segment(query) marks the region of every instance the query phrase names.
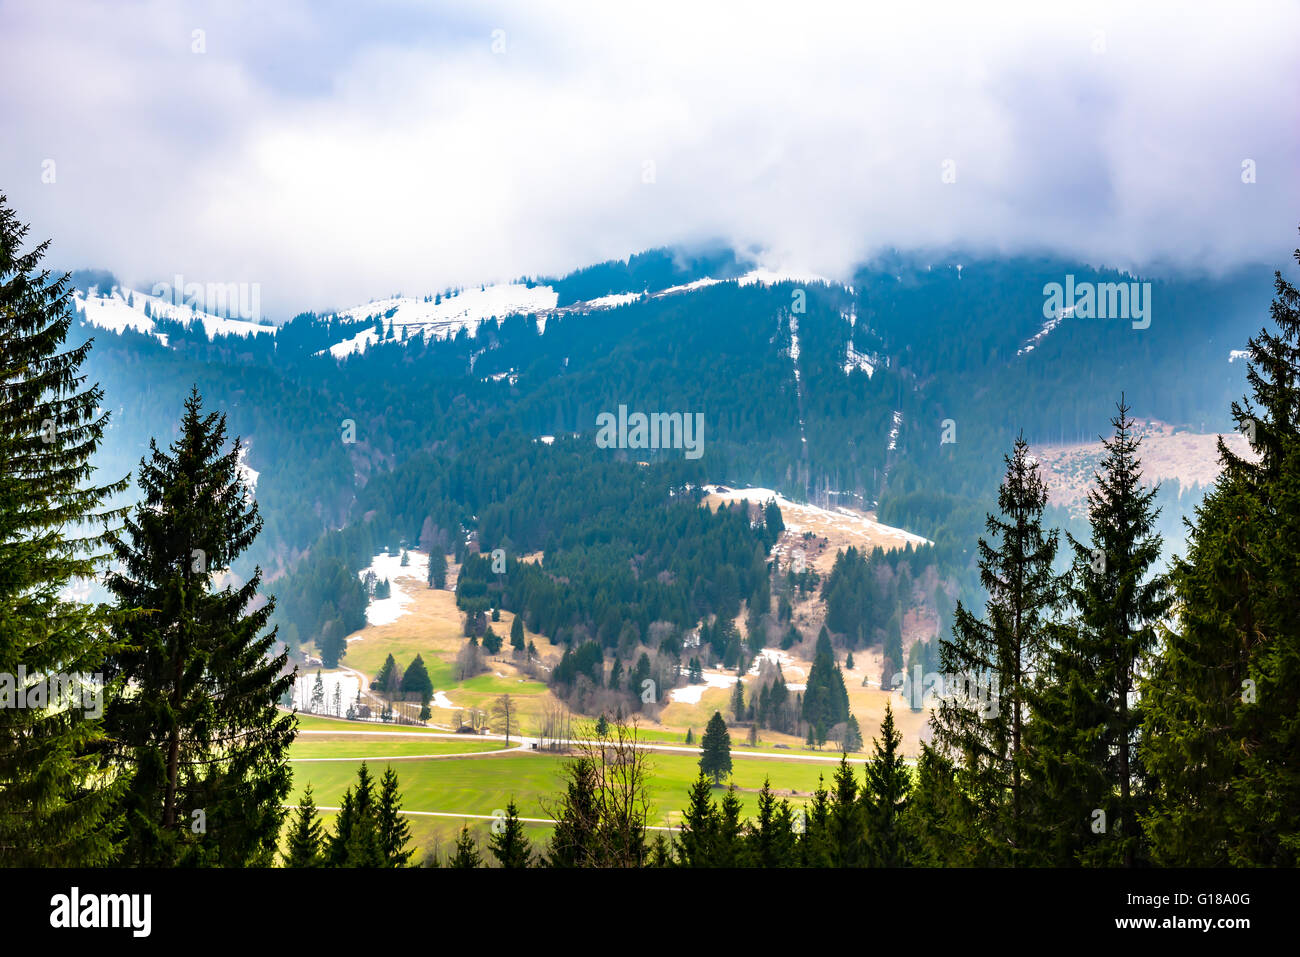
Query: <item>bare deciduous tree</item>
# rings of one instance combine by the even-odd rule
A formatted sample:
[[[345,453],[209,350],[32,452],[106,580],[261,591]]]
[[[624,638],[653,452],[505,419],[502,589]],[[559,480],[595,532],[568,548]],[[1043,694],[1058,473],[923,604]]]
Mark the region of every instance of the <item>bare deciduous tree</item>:
[[[493,728],[499,730],[503,729],[507,744],[509,744],[511,731],[516,725],[517,717],[517,708],[509,693],[498,696],[493,705],[491,715],[491,723]]]

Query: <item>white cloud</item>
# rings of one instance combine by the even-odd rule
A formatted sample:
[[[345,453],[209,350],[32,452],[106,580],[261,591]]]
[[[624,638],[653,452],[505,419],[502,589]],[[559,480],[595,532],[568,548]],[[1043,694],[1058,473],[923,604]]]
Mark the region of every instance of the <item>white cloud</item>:
[[[1134,13],[1128,4],[699,4],[476,4],[471,7],[260,5],[54,4],[0,10],[7,55],[0,62],[0,113],[7,123],[0,186],[39,236],[53,236],[58,263],[109,267],[130,280],[183,274],[212,281],[259,282],[271,316],[530,273],[553,273],[660,244],[717,237],[764,250],[769,266],[837,276],[881,246],[964,245],[1009,250],[1047,246],[1109,265],[1223,265],[1251,258],[1280,261],[1300,220],[1300,128],[1293,121],[1300,66],[1293,53],[1300,12],[1284,3],[1243,4],[1213,17],[1167,1]],[[1240,182],[1244,159],[1257,162],[1258,183]],[[41,162],[56,160],[57,183],[41,183]],[[194,29],[205,29],[206,53],[190,52]],[[955,163],[956,183],[941,182],[943,161]],[[504,30],[505,53],[491,51],[496,29]],[[655,183],[642,182],[646,161],[654,163]]]

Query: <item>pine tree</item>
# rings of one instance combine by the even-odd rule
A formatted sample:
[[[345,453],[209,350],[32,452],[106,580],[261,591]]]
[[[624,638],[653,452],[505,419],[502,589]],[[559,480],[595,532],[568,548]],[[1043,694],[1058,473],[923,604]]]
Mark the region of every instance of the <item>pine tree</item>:
[[[507,803],[504,820],[494,823],[492,835],[489,839],[489,850],[503,868],[526,868],[531,866],[532,850],[523,825],[519,819],[517,807],[513,798]]]
[[[940,652],[941,671],[978,689],[971,695],[945,688],[945,697],[931,717],[935,746],[955,762],[959,791],[969,803],[977,837],[987,853],[979,859],[986,864],[1014,861],[1025,845],[1022,816],[1023,731],[1030,697],[1030,685],[1045,649],[1046,613],[1058,604],[1061,584],[1052,567],[1058,544],[1057,532],[1046,533],[1041,524],[1048,490],[1022,436],[1016,440],[999,493],[999,515],[988,515],[986,526],[993,541],[978,540],[980,580],[988,596],[984,621],[958,603],[954,619],[952,640],[942,640]]]
[[[1233,403],[1232,414],[1260,459],[1255,463],[1233,454],[1221,440],[1218,452],[1225,469],[1197,511],[1188,539],[1188,555],[1172,572],[1178,616],[1142,684],[1144,718],[1142,759],[1152,779],[1153,805],[1143,823],[1155,863],[1188,866],[1295,866],[1300,860],[1300,786],[1296,757],[1300,752],[1300,602],[1300,292],[1278,273],[1271,311],[1277,331],[1262,330],[1248,342],[1247,377],[1254,399]]]
[[[517,614],[512,623],[510,633],[510,639],[512,648],[520,652],[524,651],[525,645],[525,636],[522,615]]]
[[[873,741],[873,756],[866,766],[862,799],[867,831],[866,859],[872,867],[902,867],[908,860],[904,820],[913,783],[900,750],[903,735],[896,729],[891,706],[887,701],[879,737]]]
[[[65,601],[59,596],[71,581],[92,579],[103,567],[104,531],[122,518],[122,511],[102,509],[100,503],[126,489],[126,479],[101,486],[89,484],[90,460],[101,441],[109,417],[96,414],[104,395],[97,386],[87,388],[78,372],[90,349],[89,342],[61,351],[71,323],[69,277],[53,280],[40,266],[49,242],[21,251],[27,231],[0,194],[0,672],[7,676],[102,674],[113,616],[108,608]],[[126,778],[98,774],[99,753],[107,742],[91,708],[14,707],[8,699],[18,691],[12,685],[0,695],[0,789],[0,865],[8,867],[91,866],[113,862],[121,823],[116,801]],[[119,689],[110,683],[102,692],[110,701]]]
[[[379,851],[386,867],[406,867],[414,853],[409,847],[411,839],[410,826],[401,813],[401,798],[398,788],[398,777],[389,766],[382,775],[379,799],[376,811],[377,839]]]
[[[466,823],[462,827],[458,835],[455,852],[447,865],[452,868],[465,869],[479,868],[483,865],[482,858],[468,824]]]
[[[323,852],[323,830],[314,802],[310,783],[305,789],[295,814],[284,858],[285,867],[295,868],[319,867],[324,863]]]
[[[266,630],[275,600],[249,611],[262,583],[258,567],[241,587],[214,588],[214,583],[252,543],[263,525],[256,505],[238,471],[239,438],[228,444],[224,415],[203,413],[197,389],[186,402],[178,440],[164,453],[152,440],[138,477],[144,499],[110,543],[121,569],[108,575],[106,585],[122,606],[156,610],[121,624],[116,632],[124,648],[110,659],[110,673],[130,689],[106,710],[105,721],[135,771],[124,800],[129,822],[128,861],[157,866],[181,864],[266,865],[274,854],[285,813],[282,806],[291,786],[287,752],[296,732],[296,719],[277,712],[277,703],[293,684],[285,652],[273,657],[276,629]],[[207,830],[196,833],[193,823],[201,813]]]
[[[1104,440],[1105,455],[1088,496],[1091,537],[1087,544],[1068,537],[1075,554],[1068,598],[1076,611],[1074,620],[1051,631],[1053,637],[1028,733],[1030,760],[1028,789],[1035,804],[1034,838],[1043,844],[1039,862],[1061,865],[1083,860],[1092,864],[1133,866],[1140,856],[1138,816],[1144,812],[1144,774],[1136,748],[1142,705],[1130,706],[1140,669],[1158,641],[1156,627],[1171,606],[1166,576],[1151,571],[1160,558],[1161,538],[1154,530],[1158,511],[1153,504],[1157,489],[1143,488],[1129,408],[1121,398],[1112,436]],[[1098,808],[1106,814],[1106,829],[1099,833],[1092,830]]]
[[[730,736],[725,723],[720,713],[716,711],[707,724],[701,743],[701,756],[699,764],[701,772],[712,777],[715,786],[720,784],[722,776],[731,774],[732,768]]]

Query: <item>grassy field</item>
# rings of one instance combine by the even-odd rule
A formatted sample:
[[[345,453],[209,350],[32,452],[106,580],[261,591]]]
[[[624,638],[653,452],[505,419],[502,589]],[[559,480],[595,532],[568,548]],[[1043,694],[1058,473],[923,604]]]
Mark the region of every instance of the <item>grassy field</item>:
[[[291,749],[290,759],[296,761],[324,758],[338,759],[349,758],[376,760],[380,757],[403,757],[425,755],[462,755],[500,751],[507,747],[503,741],[485,740],[469,737],[465,740],[432,738],[425,740],[406,736],[358,735],[312,735],[298,737]]]
[[[404,734],[412,733],[425,734],[444,734],[443,729],[414,725],[388,725],[376,722],[349,721],[345,719],[301,714],[297,715],[299,730],[351,731],[355,730],[382,733],[400,732]]]
[[[406,810],[491,815],[514,797],[522,817],[544,817],[563,787],[563,757],[520,753],[479,760],[415,760],[394,762]],[[826,763],[734,758],[733,777],[748,816],[756,812],[756,793],[769,776],[774,790],[799,805],[807,800],[822,774],[829,781],[835,765]],[[698,758],[692,754],[652,753],[649,757],[649,794],[652,824],[676,825],[698,768]],[[294,801],[309,782],[318,805],[337,806],[345,789],[355,782],[357,762],[306,763],[294,765]],[[388,762],[373,759],[368,762],[378,775]]]

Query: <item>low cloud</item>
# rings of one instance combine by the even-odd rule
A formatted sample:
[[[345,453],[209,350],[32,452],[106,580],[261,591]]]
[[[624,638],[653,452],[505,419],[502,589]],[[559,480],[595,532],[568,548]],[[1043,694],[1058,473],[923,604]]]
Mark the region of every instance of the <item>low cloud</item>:
[[[214,282],[259,282],[271,316],[526,274],[554,273],[661,244],[723,238],[776,266],[839,277],[880,247],[952,246],[1008,252],[1044,248],[1119,267],[1219,269],[1250,260],[1282,261],[1300,219],[1300,126],[1294,122],[1300,12],[1290,3],[1243,4],[1212,17],[1180,4],[1028,4],[997,10],[970,4],[564,4],[388,5],[87,3],[0,5],[0,111],[6,120],[0,186],[63,266],[102,266],[140,284],[179,273]]]

